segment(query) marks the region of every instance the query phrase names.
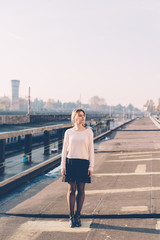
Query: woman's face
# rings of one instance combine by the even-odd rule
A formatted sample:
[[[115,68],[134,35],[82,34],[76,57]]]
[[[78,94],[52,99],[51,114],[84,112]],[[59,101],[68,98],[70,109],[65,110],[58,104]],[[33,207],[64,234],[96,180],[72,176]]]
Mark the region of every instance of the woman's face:
[[[80,124],[84,124],[85,122],[85,114],[81,111],[77,113],[75,117],[75,123]]]

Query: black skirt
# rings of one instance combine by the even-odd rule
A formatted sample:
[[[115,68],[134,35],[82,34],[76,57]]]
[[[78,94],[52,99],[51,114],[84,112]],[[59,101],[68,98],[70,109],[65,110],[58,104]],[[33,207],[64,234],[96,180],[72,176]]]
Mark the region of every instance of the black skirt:
[[[80,183],[91,183],[91,176],[90,178],[88,174],[89,164],[89,160],[81,159],[71,159],[67,158],[66,161],[66,174],[62,179],[63,182],[69,182],[67,183],[73,182]]]

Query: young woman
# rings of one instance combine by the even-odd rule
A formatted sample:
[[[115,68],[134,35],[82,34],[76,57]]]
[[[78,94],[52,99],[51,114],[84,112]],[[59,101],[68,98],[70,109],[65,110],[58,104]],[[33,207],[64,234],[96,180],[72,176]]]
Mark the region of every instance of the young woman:
[[[93,172],[94,162],[94,154],[93,133],[90,127],[85,127],[85,123],[86,113],[82,108],[73,110],[71,118],[74,125],[73,128],[68,129],[65,133],[63,147],[62,151],[61,172],[63,176],[63,181],[68,183],[68,189],[67,198],[68,206],[70,213],[70,227],[80,227],[81,225],[80,214],[83,204],[85,196],[85,183],[91,183],[91,177]],[[74,215],[75,201],[77,204],[77,209]],[[77,189],[77,195],[75,194]]]

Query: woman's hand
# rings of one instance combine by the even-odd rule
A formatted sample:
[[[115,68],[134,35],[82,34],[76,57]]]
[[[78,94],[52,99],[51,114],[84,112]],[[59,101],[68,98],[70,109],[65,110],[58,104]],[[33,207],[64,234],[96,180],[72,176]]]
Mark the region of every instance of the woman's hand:
[[[63,176],[67,175],[66,174],[66,169],[65,168],[61,170],[62,177]]]
[[[91,177],[93,173],[93,171],[89,170],[88,169],[88,173],[89,177]]]

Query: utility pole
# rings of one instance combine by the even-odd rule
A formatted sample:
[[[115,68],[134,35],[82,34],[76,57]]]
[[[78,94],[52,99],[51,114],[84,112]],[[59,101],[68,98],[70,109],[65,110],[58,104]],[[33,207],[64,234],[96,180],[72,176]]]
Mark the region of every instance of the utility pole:
[[[80,108],[82,108],[81,97],[81,93],[80,95],[80,101],[79,99],[80,104]]]
[[[125,113],[125,110],[123,106],[122,111],[122,119],[124,122],[125,115],[124,117]]]
[[[109,113],[110,118],[112,114],[112,106],[110,104]]]
[[[28,115],[30,115],[30,88],[29,86],[29,90],[28,103]]]
[[[135,116],[134,112],[134,108],[132,111],[132,119],[136,118],[135,117],[134,114]]]

